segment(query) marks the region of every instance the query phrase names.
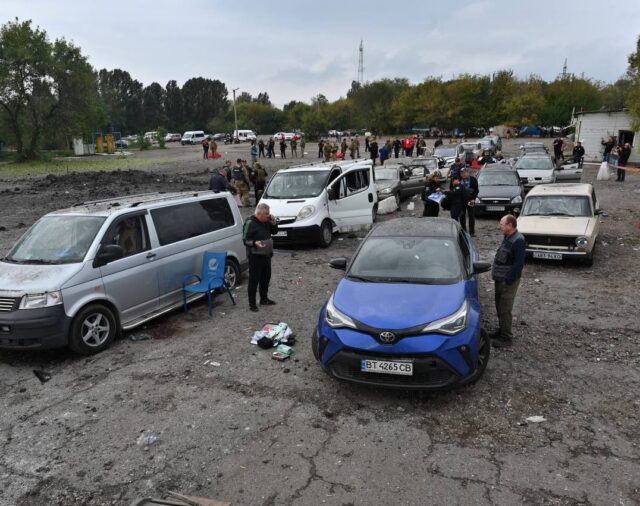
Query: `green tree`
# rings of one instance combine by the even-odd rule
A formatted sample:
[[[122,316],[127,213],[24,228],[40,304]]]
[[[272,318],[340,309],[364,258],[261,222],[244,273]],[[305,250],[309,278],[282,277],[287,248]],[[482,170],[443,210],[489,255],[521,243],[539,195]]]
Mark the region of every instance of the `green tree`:
[[[600,108],[602,101],[600,89],[597,84],[587,79],[583,79],[572,77],[558,79],[544,87],[544,92],[545,104],[541,112],[541,120],[543,125],[550,126],[564,126],[570,123],[571,117],[573,111],[587,110],[594,110]]]
[[[164,110],[164,103],[165,99],[164,94],[164,90],[158,83],[154,82],[144,89],[142,95],[142,109],[144,121],[144,130],[153,130],[158,128],[159,126],[167,124],[167,117]]]
[[[631,83],[626,100],[626,104],[634,120],[634,128],[640,128],[640,37],[639,35],[636,45],[636,51],[629,55],[628,60],[629,65],[627,73]]]
[[[128,72],[120,69],[109,70],[101,69],[98,75],[98,87],[99,93],[105,105],[109,120],[106,129],[129,134],[139,133],[143,130],[142,95],[143,87],[140,82],[132,78]]]
[[[226,87],[221,81],[199,77],[190,79],[185,83],[182,89],[182,93],[184,108],[185,120],[184,129],[203,129],[210,119],[225,114],[228,108],[227,93]]]
[[[173,132],[183,132],[184,112],[184,108],[182,95],[182,91],[175,80],[170,80],[165,87],[164,98],[164,110],[167,117],[167,127]]]
[[[100,121],[100,109],[93,69],[77,47],[61,38],[52,43],[48,39],[46,32],[32,26],[30,21],[21,22],[17,19],[0,27],[0,110],[15,143],[18,158],[22,160],[36,158],[44,134],[55,132],[59,135],[81,133],[90,124]]]
[[[260,103],[266,105],[271,105],[271,102],[268,93],[264,92],[265,93],[259,93],[257,97],[254,100],[255,102]]]
[[[402,92],[409,88],[408,80],[403,78],[397,78],[393,79],[385,79],[364,84],[350,98],[353,102],[353,120],[358,128],[366,128],[370,130],[375,134],[379,134],[383,132],[388,133],[393,129],[394,122],[392,117],[389,113],[392,109],[394,102],[398,99]]]

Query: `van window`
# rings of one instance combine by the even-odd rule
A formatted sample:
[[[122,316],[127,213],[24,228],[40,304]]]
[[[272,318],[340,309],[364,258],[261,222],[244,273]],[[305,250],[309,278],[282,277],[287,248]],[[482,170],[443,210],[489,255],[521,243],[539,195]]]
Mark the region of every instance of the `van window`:
[[[212,199],[169,206],[151,210],[151,214],[157,233],[161,245],[166,245],[235,225],[232,211],[226,198]]]
[[[117,245],[123,248],[125,256],[131,256],[150,249],[150,243],[144,215],[143,214],[123,216],[117,219],[111,224],[102,241],[102,245]]]
[[[340,182],[340,199],[362,191],[368,188],[369,184],[369,169],[364,169],[360,170],[355,170],[347,173]]]

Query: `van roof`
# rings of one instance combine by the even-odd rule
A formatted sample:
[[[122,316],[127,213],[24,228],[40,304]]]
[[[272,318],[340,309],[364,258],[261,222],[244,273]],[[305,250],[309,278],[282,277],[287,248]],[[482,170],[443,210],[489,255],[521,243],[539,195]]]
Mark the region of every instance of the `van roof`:
[[[344,168],[356,164],[363,165],[363,162],[372,161],[368,159],[358,159],[354,160],[348,160],[324,162],[313,162],[303,165],[297,165],[281,169],[277,172],[284,171],[288,172],[301,171],[325,171],[337,166],[337,167]]]
[[[182,203],[192,200],[200,200],[203,198],[217,195],[227,198],[228,192],[215,193],[206,189],[205,191],[187,192],[179,192],[165,193],[157,192],[125,196],[99,200],[76,203],[72,207],[55,211],[47,214],[50,215],[62,215],[67,214],[108,216],[114,214],[129,211],[136,209],[144,209],[152,207],[157,204],[164,204],[168,202]]]
[[[546,195],[585,195],[590,196],[592,192],[592,185],[585,183],[556,183],[554,184],[543,184],[534,186],[530,191],[527,196]]]

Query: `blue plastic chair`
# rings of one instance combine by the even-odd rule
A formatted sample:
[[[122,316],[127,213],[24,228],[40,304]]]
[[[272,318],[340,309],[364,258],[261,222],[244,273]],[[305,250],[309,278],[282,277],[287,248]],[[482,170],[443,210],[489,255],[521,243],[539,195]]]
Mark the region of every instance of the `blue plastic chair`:
[[[202,275],[200,276],[194,274],[190,275],[184,276],[182,281],[183,299],[183,307],[185,312],[187,312],[187,293],[206,293],[207,295],[209,316],[212,312],[212,292],[217,289],[222,288],[226,289],[234,305],[236,304],[233,296],[225,280],[225,276],[227,252],[204,252],[203,259]],[[187,284],[195,278],[199,281],[197,283]]]

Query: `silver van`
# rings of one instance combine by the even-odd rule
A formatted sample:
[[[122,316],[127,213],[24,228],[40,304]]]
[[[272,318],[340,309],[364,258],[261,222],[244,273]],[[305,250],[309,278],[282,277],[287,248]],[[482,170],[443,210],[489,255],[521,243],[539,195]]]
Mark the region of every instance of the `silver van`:
[[[182,277],[201,272],[203,251],[227,251],[226,279],[231,288],[241,282],[241,273],[249,267],[242,238],[243,220],[231,194],[206,192],[192,193],[144,194],[77,204],[70,208],[47,214],[34,223],[0,262],[0,349],[45,349],[68,345],[75,352],[86,355],[96,353],[108,347],[120,331],[130,329],[182,305]]]

